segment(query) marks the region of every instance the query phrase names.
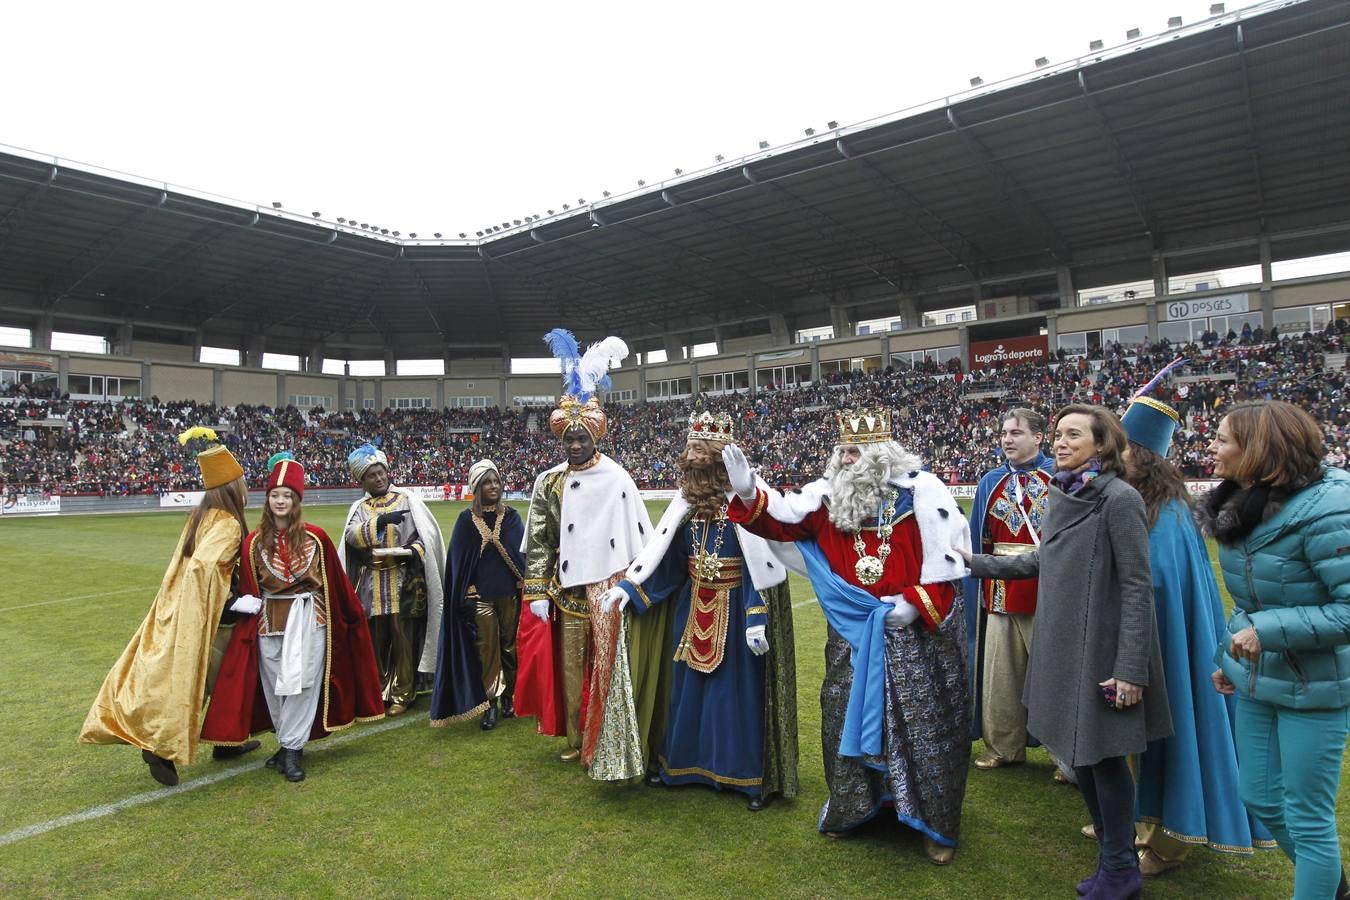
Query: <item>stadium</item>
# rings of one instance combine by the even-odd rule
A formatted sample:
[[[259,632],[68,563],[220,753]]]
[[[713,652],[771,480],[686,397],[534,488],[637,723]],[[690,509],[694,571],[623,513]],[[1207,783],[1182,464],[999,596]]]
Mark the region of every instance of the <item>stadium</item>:
[[[257,508],[272,453],[289,448],[307,464],[313,519],[332,534],[357,496],[344,460],[354,444],[380,438],[396,484],[417,487],[449,534],[473,460],[494,457],[515,500],[560,456],[545,421],[560,389],[540,336],[562,325],[586,342],[617,334],[633,352],[612,374],[608,452],[635,476],[656,518],[670,494],[685,422],[695,408],[730,412],[766,478],[785,488],[819,477],[832,440],[835,409],[888,404],[898,437],[963,498],[995,460],[999,413],[1016,404],[1048,411],[1077,400],[1120,409],[1156,369],[1186,355],[1165,396],[1184,416],[1173,457],[1197,492],[1214,483],[1204,449],[1228,405],[1267,396],[1302,404],[1324,425],[1328,463],[1345,466],[1350,443],[1346,345],[1350,324],[1350,6],[1336,0],[1275,0],[1106,47],[1095,41],[1088,55],[861,124],[826,122],[794,141],[623,192],[452,235],[405,234],[314,211],[244,205],[205,193],[11,148],[0,148],[0,523],[7,541],[0,605],[11,690],[0,701],[11,765],[0,779],[0,892],[15,896],[129,893],[437,894],[870,894],[904,888],[919,896],[1040,896],[1058,891],[1094,852],[1072,836],[1083,810],[1073,789],[1051,787],[1046,755],[997,783],[971,776],[959,864],[942,872],[894,849],[910,838],[879,826],[851,842],[822,842],[812,826],[824,790],[816,732],[824,621],[805,581],[794,581],[799,673],[802,797],[753,818],[710,791],[601,790],[556,764],[552,746],[521,719],[485,741],[471,725],[433,732],[405,716],[324,741],[304,789],[284,792],[254,763],[194,766],[178,789],[148,791],[124,753],[75,747],[75,734],[93,691],[146,609],[183,508],[195,502],[196,471],[173,437],[193,424],[213,427],[242,463]],[[1276,853],[1233,861],[1207,854],[1148,890],[1151,896],[1287,895],[1293,868]],[[1032,824],[1038,832],[1069,822],[1068,838],[1038,838],[1034,859],[1008,838]]]

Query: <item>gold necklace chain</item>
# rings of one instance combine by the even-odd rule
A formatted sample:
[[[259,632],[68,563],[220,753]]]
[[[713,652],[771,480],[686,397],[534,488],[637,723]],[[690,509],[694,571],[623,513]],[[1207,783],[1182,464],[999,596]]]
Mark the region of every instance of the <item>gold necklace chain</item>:
[[[854,535],[853,547],[859,558],[855,566],[855,574],[861,583],[868,586],[876,584],[882,577],[885,563],[891,552],[889,540],[894,528],[893,518],[899,495],[897,490],[892,495],[877,520],[878,547],[876,557],[866,554],[861,530]]]
[[[720,571],[720,551],[723,545],[728,505],[723,504],[715,518],[707,521],[700,540],[696,525],[697,519],[691,519],[690,524],[691,540],[699,544],[699,551],[696,557],[697,569],[701,579],[716,579]],[[715,521],[717,526],[712,554],[707,552],[707,539]]]

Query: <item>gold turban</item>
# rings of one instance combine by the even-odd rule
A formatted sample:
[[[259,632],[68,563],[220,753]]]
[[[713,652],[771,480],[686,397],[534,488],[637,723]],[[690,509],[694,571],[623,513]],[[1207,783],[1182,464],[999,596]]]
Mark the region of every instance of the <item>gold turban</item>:
[[[549,427],[555,437],[561,439],[567,429],[574,427],[584,428],[597,443],[607,434],[608,422],[607,416],[594,397],[584,403],[580,402],[572,395],[565,395],[560,399],[558,407],[549,416]]]
[[[224,485],[244,476],[244,471],[228,449],[221,445],[216,445],[198,454],[196,458],[202,472],[204,488],[208,490]]]

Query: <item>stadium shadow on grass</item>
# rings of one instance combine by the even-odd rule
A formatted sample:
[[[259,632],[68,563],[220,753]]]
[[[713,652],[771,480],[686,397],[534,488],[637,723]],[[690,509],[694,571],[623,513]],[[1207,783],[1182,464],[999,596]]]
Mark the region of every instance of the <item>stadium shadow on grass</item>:
[[[361,726],[306,749],[307,781],[293,785],[257,765],[277,747],[270,735],[254,759],[220,765],[206,752],[182,771],[184,783],[238,769],[231,777],[0,846],[0,896],[200,895],[421,896],[456,894],[483,896],[889,896],[970,898],[1063,896],[1095,866],[1095,845],[1078,836],[1086,817],[1076,789],[1055,785],[1044,751],[1032,751],[1028,765],[970,775],[960,843],[954,865],[939,869],[925,861],[919,836],[886,814],[840,841],[825,840],[814,827],[825,792],[819,738],[825,623],[817,606],[808,603],[794,610],[798,659],[801,796],[751,815],[739,794],[708,789],[602,785],[555,757],[562,741],[536,735],[533,719],[508,720],[486,735],[472,721],[442,730],[427,727],[425,697],[410,714],[418,719],[400,727]],[[78,745],[75,738],[97,688],[147,610],[184,519],[175,513],[0,520],[0,650],[6,689],[0,693],[0,840],[15,831],[156,790],[133,748]],[[1148,884],[1151,897],[1273,897],[1290,893],[1293,869],[1278,852],[1242,859],[1198,850],[1184,867]],[[313,506],[307,517],[336,535],[344,509]],[[435,503],[432,507],[447,534],[463,504]],[[793,579],[794,603],[813,596],[808,583]],[[1350,834],[1345,796],[1337,810],[1344,834]]]

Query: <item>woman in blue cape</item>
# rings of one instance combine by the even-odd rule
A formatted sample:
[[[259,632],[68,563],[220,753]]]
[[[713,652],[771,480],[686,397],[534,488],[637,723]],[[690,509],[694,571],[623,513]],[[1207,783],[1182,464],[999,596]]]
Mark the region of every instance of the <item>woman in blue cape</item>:
[[[1148,396],[1136,396],[1121,421],[1130,440],[1126,479],[1143,497],[1150,525],[1149,539],[1155,608],[1174,729],[1173,736],[1151,742],[1138,763],[1139,867],[1144,876],[1155,876],[1180,865],[1194,846],[1204,845],[1223,852],[1251,854],[1253,846],[1274,847],[1267,832],[1249,816],[1240,799],[1234,727],[1234,699],[1215,692],[1210,679],[1214,649],[1226,633],[1225,614],[1206,548],[1193,520],[1189,496],[1180,472],[1166,458],[1180,416],[1169,406]]]

